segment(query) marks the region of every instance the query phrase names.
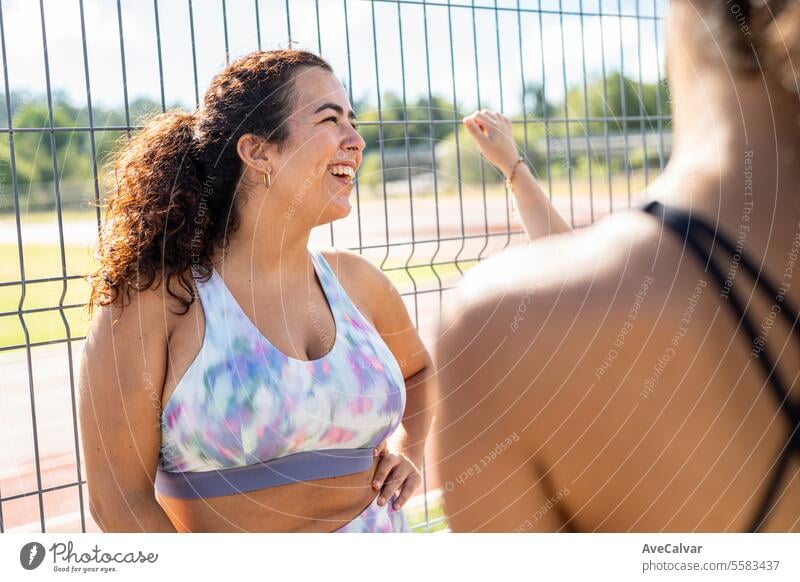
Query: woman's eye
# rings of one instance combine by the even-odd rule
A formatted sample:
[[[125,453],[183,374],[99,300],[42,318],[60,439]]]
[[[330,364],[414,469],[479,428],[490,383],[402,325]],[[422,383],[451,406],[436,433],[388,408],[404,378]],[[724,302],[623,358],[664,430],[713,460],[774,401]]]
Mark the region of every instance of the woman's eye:
[[[323,122],[332,121],[335,123],[338,123],[338,119],[335,117],[331,117],[324,119]],[[358,129],[358,123],[354,122],[350,123],[352,124],[353,129]]]

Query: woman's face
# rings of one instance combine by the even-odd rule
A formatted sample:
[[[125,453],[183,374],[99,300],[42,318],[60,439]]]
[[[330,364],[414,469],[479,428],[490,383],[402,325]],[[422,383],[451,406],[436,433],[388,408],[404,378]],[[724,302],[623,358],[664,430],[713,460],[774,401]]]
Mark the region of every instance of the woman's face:
[[[272,169],[272,184],[267,195],[279,197],[286,219],[299,219],[313,226],[330,222],[348,215],[351,209],[350,198],[353,188],[354,175],[360,166],[365,143],[355,128],[355,117],[343,86],[333,74],[318,67],[308,67],[300,70],[295,77],[294,88],[297,101],[293,112],[286,122],[289,126],[289,140],[282,152],[270,147],[269,165]]]

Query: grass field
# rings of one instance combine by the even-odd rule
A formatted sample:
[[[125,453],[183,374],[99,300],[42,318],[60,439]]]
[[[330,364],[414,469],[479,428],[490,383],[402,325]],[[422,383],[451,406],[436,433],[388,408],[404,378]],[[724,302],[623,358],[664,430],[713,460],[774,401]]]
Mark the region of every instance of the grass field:
[[[0,313],[14,312],[21,308],[26,310],[86,303],[90,289],[84,280],[76,279],[65,282],[60,281],[25,284],[25,297],[21,306],[22,287],[18,285],[0,287]],[[66,338],[68,325],[70,338],[85,335],[88,325],[79,308],[63,309],[65,323],[59,310],[25,314],[24,318],[29,334],[28,341],[32,343]],[[23,250],[26,280],[54,277],[60,277],[62,273],[60,251],[58,247],[47,245],[24,245]],[[19,316],[15,314],[0,317],[0,347],[24,344],[26,339]],[[17,245],[0,245],[0,282],[18,281],[20,277],[18,250]],[[65,248],[66,275],[83,275],[91,269],[92,261],[87,250],[81,247],[69,246]]]
[[[425,515],[424,506],[421,505],[413,508],[405,507],[405,512],[410,528],[425,523]],[[444,508],[440,497],[432,497],[428,502],[428,519],[432,522],[445,516]],[[428,528],[420,528],[415,530],[415,532],[424,533],[432,533],[444,530],[448,528],[447,520],[443,520],[434,524]]]
[[[96,218],[95,209],[78,210],[73,208],[62,210],[62,221],[65,223],[73,221],[92,219]],[[34,212],[25,213],[22,219],[25,224],[32,224],[55,223],[55,210],[50,211]],[[7,213],[0,216],[0,229],[14,229],[16,222],[15,214]]]

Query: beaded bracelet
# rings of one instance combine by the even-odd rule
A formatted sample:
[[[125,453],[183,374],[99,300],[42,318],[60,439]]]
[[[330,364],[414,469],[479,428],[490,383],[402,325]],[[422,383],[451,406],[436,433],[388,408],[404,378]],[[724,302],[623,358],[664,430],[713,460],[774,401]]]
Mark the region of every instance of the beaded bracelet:
[[[512,171],[510,175],[506,180],[506,185],[508,189],[511,189],[512,185],[512,181],[514,177],[516,170],[517,166],[521,163],[524,163],[524,159],[523,157],[519,157],[512,168]]]

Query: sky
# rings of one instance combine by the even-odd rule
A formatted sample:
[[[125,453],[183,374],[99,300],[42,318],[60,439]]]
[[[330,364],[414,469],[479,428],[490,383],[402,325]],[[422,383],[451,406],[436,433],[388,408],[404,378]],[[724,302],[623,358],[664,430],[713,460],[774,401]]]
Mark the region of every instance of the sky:
[[[376,103],[378,89],[407,95],[409,101],[430,91],[452,101],[454,92],[465,115],[478,105],[515,115],[521,110],[522,82],[544,84],[551,101],[562,98],[566,87],[599,77],[604,64],[607,72],[623,69],[635,79],[651,84],[663,76],[665,0],[464,0],[432,0],[424,8],[422,0],[248,0],[226,0],[211,0],[192,0],[197,78],[195,85],[188,0],[157,0],[166,107],[179,106],[192,111],[213,76],[225,67],[225,21],[230,60],[259,48],[257,31],[260,27],[262,49],[286,48],[290,28],[294,47],[318,52],[330,62],[338,76],[352,92],[355,101],[366,98]],[[129,101],[142,96],[161,102],[161,86],[154,2],[150,0],[120,0],[121,23],[116,0],[83,0],[85,35],[92,102],[105,108],[123,107],[126,90]],[[51,89],[64,91],[74,106],[88,103],[79,0],[43,0]],[[43,94],[47,88],[39,1],[7,0],[1,3],[10,90]],[[123,80],[122,49],[126,72]]]

